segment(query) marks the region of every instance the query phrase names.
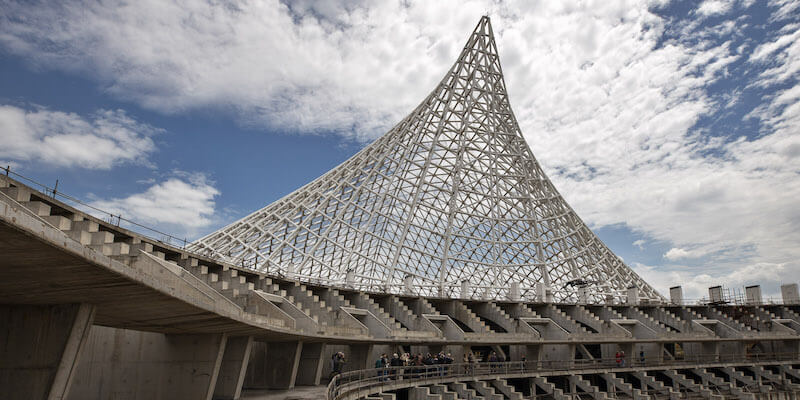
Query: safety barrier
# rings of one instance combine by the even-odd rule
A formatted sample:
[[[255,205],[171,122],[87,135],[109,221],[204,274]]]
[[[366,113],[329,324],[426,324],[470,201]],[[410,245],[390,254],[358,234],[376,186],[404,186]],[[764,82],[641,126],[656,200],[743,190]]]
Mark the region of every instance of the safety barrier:
[[[715,354],[687,355],[683,359],[669,360],[644,360],[628,359],[623,363],[614,358],[608,358],[589,360],[556,360],[491,362],[424,365],[366,369],[342,373],[334,376],[327,388],[327,400],[337,400],[357,398],[374,393],[429,383],[450,382],[469,379],[487,379],[510,375],[516,377],[533,376],[545,373],[563,372],[578,373],[590,373],[594,370],[610,370],[621,371],[678,367],[706,368],[718,365],[741,364],[752,365],[756,363],[789,361],[800,362],[796,353],[761,353],[748,355],[734,354]]]

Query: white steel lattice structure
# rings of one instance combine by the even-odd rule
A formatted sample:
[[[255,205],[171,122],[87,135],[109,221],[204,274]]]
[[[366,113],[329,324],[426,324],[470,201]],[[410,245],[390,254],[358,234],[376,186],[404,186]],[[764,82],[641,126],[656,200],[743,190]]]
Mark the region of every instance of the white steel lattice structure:
[[[548,287],[556,301],[576,301],[576,288],[566,283],[581,280],[589,301],[606,301],[610,295],[620,299],[631,285],[637,286],[641,297],[661,300],[661,296],[606,247],[567,204],[544,173],[524,139],[510,106],[489,19],[483,17],[447,75],[419,106],[389,132],[328,173],[270,205],[193,243],[190,250],[264,271],[294,276],[301,280],[355,286],[359,289],[451,297],[506,298],[512,291],[528,299]]]

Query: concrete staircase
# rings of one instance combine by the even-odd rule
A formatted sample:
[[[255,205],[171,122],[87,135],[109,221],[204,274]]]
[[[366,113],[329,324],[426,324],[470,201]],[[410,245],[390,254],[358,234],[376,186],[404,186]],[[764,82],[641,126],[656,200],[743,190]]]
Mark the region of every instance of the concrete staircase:
[[[704,390],[712,390],[708,388],[714,388],[719,393],[726,393],[738,399],[753,400],[757,398],[755,394],[747,392],[742,388],[737,386],[733,378],[726,379],[717,375],[706,369],[694,369],[693,372],[700,376],[703,384],[707,388]],[[716,393],[711,398],[722,398],[724,397]]]
[[[554,384],[550,382],[544,377],[533,377],[534,386],[539,388],[549,395],[553,397],[554,400],[569,400],[570,396],[565,395],[562,389],[558,388]]]
[[[610,389],[607,391],[613,393],[613,398],[619,398],[618,391],[634,400],[642,400],[649,399],[649,396],[642,394],[642,390],[634,388],[632,384],[625,382],[622,378],[617,377],[615,373],[605,373],[601,375],[606,382],[608,388]]]
[[[663,382],[657,380],[652,376],[643,371],[635,371],[631,373],[641,382],[642,391],[646,388],[650,388],[646,390],[652,390],[659,394],[668,396],[671,399],[680,399],[680,394],[675,392],[673,388],[665,386]]]
[[[267,292],[281,297],[283,298],[302,312],[316,323],[322,326],[327,326],[330,319],[326,318],[321,321],[319,315],[314,312],[302,302],[297,300],[294,296],[289,295],[286,289],[281,289],[279,284],[274,283],[265,287]]]
[[[430,393],[440,395],[442,400],[459,400],[461,399],[456,392],[452,391],[445,385],[430,385]]]
[[[647,314],[636,307],[625,307],[624,310],[626,318],[633,319],[640,321],[644,325],[661,334],[672,335],[678,333],[676,330],[666,325]],[[621,315],[617,310],[613,310],[619,315]]]
[[[574,336],[589,336],[590,334],[583,326],[578,323],[567,314],[552,304],[544,304],[535,309],[538,314],[551,319]]]
[[[800,315],[789,308],[785,306],[778,308],[782,318],[791,319],[800,324]]]
[[[494,387],[497,392],[502,393],[505,399],[512,400],[523,400],[523,393],[517,392],[513,386],[509,385],[505,379],[497,379],[491,381],[490,384]]]
[[[408,396],[408,400],[442,400],[442,396],[438,394],[432,394],[429,387],[422,386],[424,387],[414,387],[409,389]]]
[[[593,398],[591,399],[600,400],[604,400],[609,398],[606,393],[600,391],[599,388],[593,385],[588,381],[584,379],[579,375],[570,375],[569,378],[571,388],[573,388],[572,393],[575,394],[580,392],[576,389],[579,389]]]
[[[468,387],[466,383],[462,382],[456,382],[448,384],[449,389],[454,392],[462,399],[485,399],[481,394],[480,396],[476,390]]]
[[[406,335],[412,334],[418,336],[435,336],[435,333],[427,329],[431,327],[423,322],[423,318],[412,311],[407,304],[394,295],[390,295],[379,299],[379,305],[390,314],[392,318],[409,328],[410,330],[402,332]]]
[[[759,333],[751,327],[729,316],[721,310],[715,307],[706,307],[703,308],[705,316],[710,319],[714,319],[718,320],[739,331],[747,335],[754,335]]]
[[[639,309],[654,319],[676,331],[683,334],[688,334],[691,330],[688,322],[682,319],[669,309],[660,306],[658,307],[651,307]]]
[[[484,303],[478,303],[467,306],[476,314],[483,319],[489,320],[501,327],[509,333],[516,333],[518,328],[517,323],[514,318],[507,314],[503,309],[493,302],[486,302]]]
[[[368,310],[370,312],[378,318],[391,329],[395,335],[404,335],[408,330],[387,312],[369,296],[366,293],[358,292],[343,296],[349,298],[349,302],[357,307]],[[337,289],[332,291],[338,294]]]
[[[713,394],[711,390],[698,383],[675,370],[667,370],[663,371],[664,375],[672,381],[673,388],[677,391],[680,391],[682,387],[688,392],[695,393],[706,399],[711,399]]]
[[[469,385],[486,400],[504,400],[503,394],[497,393],[493,387],[488,385],[486,381],[470,381]]]
[[[452,301],[453,313],[450,318],[452,318],[460,320],[476,333],[495,333],[481,318],[461,301]]]

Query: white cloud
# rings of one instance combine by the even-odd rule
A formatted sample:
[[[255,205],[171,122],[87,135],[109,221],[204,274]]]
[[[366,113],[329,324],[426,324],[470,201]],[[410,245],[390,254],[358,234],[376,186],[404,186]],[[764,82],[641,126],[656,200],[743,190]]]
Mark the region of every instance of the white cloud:
[[[91,202],[92,206],[113,214],[172,234],[179,237],[183,236],[190,239],[215,222],[215,198],[221,193],[201,174],[191,174],[179,173],[173,177],[153,185],[143,192],[132,194],[122,198],[100,199]]]
[[[800,1],[794,0],[770,0],[769,3],[770,7],[775,8],[775,10],[772,15],[770,19],[777,20],[782,20],[792,16],[796,16],[797,9],[800,8]]]
[[[639,248],[639,250],[643,250],[646,243],[646,241],[642,239],[638,239],[632,243],[633,245]]]
[[[664,254],[664,257],[670,260],[677,260],[690,257],[690,253],[686,250],[679,248],[672,248]]]
[[[704,0],[700,5],[696,11],[699,15],[707,16],[720,14],[724,14],[730,11],[732,7],[734,2],[730,0]]]
[[[50,110],[40,107],[25,109],[10,105],[0,105],[0,157],[22,162],[29,161],[42,162],[61,167],[77,167],[97,169],[107,169],[122,163],[146,163],[147,155],[156,149],[150,136],[160,131],[146,124],[140,123],[131,118],[122,110],[100,110],[87,118],[77,114]]]

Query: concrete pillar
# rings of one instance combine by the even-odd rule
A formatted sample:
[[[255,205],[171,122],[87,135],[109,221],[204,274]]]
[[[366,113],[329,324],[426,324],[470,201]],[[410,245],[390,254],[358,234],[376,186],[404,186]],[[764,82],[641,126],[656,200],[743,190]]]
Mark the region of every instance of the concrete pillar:
[[[747,304],[754,305],[759,305],[763,303],[762,299],[762,295],[760,285],[754,285],[745,287],[746,296],[746,300]]]
[[[412,294],[413,292],[413,276],[409,275],[406,275],[404,279],[404,287],[405,293]]]
[[[229,337],[226,344],[216,384],[214,390],[214,399],[229,400],[239,399],[249,360],[253,342],[253,336],[246,337]]]
[[[0,372],[0,386],[3,399],[38,399],[59,400],[67,398],[77,365],[92,326],[95,311],[94,306],[86,304],[68,304],[39,306],[29,305],[0,305]]]
[[[267,372],[268,369],[272,368],[267,362],[267,342],[254,341],[251,347],[250,358],[243,386],[246,389],[267,389],[268,387],[266,382]]]
[[[587,304],[588,302],[588,295],[587,288],[583,286],[579,286],[577,290],[578,298],[578,303],[581,304]]]
[[[349,268],[346,272],[346,276],[345,280],[346,284],[346,287],[352,288],[354,287],[355,279],[355,271]]]
[[[512,282],[510,287],[509,290],[509,294],[508,296],[511,301],[520,301],[520,286],[519,282]]]
[[[669,289],[670,293],[670,302],[673,304],[679,305],[683,305],[683,294],[682,287],[680,286],[674,286]]]
[[[304,343],[301,353],[295,385],[312,386],[320,385],[324,365],[326,358],[326,345],[323,343]]]
[[[468,299],[470,298],[470,294],[469,292],[470,288],[469,281],[464,279],[461,283],[461,290],[460,295],[462,299]]]
[[[84,353],[76,372],[68,399],[121,398],[135,400],[175,398],[212,399],[225,351],[227,337],[223,334],[168,335],[157,333],[93,326]]]
[[[638,305],[639,301],[639,288],[635,286],[632,286],[627,289],[627,304],[630,305]]]
[[[553,302],[553,295],[549,285],[542,283],[537,283],[535,288],[536,296],[536,300],[543,302],[549,302],[547,303]]]
[[[303,342],[298,341],[296,342],[271,342],[267,345],[266,358],[266,387],[277,389],[290,389],[295,387],[301,355],[303,347]]]
[[[345,371],[349,371],[356,370],[374,368],[374,361],[369,358],[372,352],[372,344],[354,344],[349,346],[349,354],[345,353],[346,358]]]
[[[723,297],[722,286],[715,286],[713,287],[709,287],[708,289],[710,302],[713,303],[719,303],[723,302]]]
[[[781,285],[781,292],[784,305],[785,304],[800,304],[800,291],[797,283]]]

